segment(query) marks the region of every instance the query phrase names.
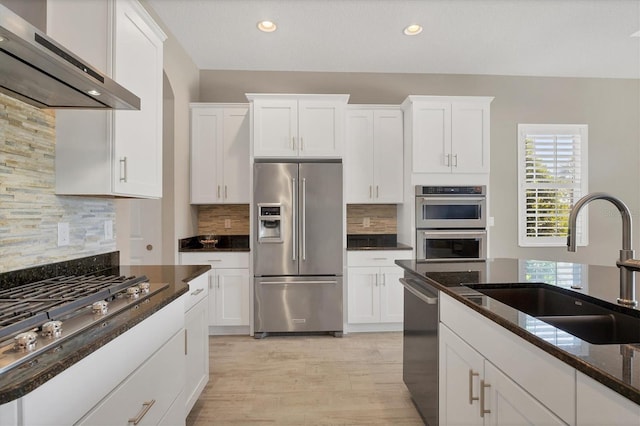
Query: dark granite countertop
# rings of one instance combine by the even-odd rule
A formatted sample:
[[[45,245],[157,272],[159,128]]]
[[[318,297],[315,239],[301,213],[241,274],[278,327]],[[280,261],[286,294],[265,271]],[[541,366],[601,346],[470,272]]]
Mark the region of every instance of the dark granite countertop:
[[[397,234],[347,234],[347,251],[374,250],[412,250],[411,246],[397,242]]]
[[[151,282],[158,282],[169,283],[168,287],[150,297],[149,302],[140,304],[138,309],[130,309],[116,315],[108,321],[108,325],[98,324],[79,334],[63,341],[59,345],[37,356],[37,362],[26,363],[0,374],[0,404],[8,402],[23,396],[41,385],[144,320],[188,291],[187,282],[210,269],[209,265],[189,266],[146,266],[139,265],[113,267],[99,273],[106,275],[116,275],[135,276],[146,275]]]
[[[491,259],[484,262],[425,263],[412,260],[397,260],[396,264],[408,271],[419,276],[445,293],[543,350],[636,403],[640,405],[640,344],[592,344],[544,322],[463,286],[465,284],[524,283],[544,283],[560,287],[565,290],[584,294],[617,305],[616,299],[619,295],[619,272],[617,267],[599,266],[558,262],[517,259]],[[547,333],[550,329],[557,331],[551,335],[536,335],[536,329],[542,326]],[[640,313],[640,308],[619,307],[627,312]],[[583,289],[571,290],[570,285],[579,285]],[[490,299],[491,303],[478,302],[483,299]]]
[[[179,240],[179,252],[246,252],[250,251],[250,239],[249,235],[226,235],[204,236],[200,235],[198,236],[190,237]],[[217,243],[208,245],[200,242],[201,239],[210,239],[208,237],[217,240]]]

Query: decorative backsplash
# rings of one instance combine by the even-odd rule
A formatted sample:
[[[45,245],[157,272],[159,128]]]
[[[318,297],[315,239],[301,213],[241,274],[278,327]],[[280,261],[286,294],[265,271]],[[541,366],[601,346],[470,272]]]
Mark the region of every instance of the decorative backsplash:
[[[229,205],[200,205],[198,208],[198,235],[206,234],[229,235],[249,235],[250,229],[249,204]]]
[[[104,222],[110,220],[115,224],[115,201],[110,199],[62,196],[55,196],[55,112],[46,110],[41,110],[4,95],[0,94],[0,272],[9,271],[96,254],[114,251],[116,247],[115,240],[104,240]],[[69,223],[70,235],[69,245],[57,247],[57,227],[59,222]]]
[[[347,205],[347,234],[397,234],[397,206],[394,204],[369,204],[365,205],[353,204]]]

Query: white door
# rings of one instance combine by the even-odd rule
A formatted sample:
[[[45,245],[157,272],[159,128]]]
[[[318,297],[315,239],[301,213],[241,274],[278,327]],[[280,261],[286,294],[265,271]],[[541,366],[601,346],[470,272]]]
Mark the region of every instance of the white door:
[[[337,102],[329,101],[299,100],[298,105],[298,115],[299,155],[302,157],[340,157],[341,153],[342,130],[342,123],[343,105]]]
[[[224,128],[222,160],[219,163],[224,171],[224,186],[222,190],[223,200],[226,203],[250,203],[249,184],[250,164],[249,157],[250,139],[249,116],[247,107],[242,108],[226,108],[224,111]]]
[[[298,136],[297,131],[298,127],[297,114],[298,116],[297,100],[291,100],[282,99],[278,100],[255,100],[253,107],[253,129],[254,157],[293,157],[297,156],[298,148]]]
[[[215,274],[216,281],[215,284],[216,301],[215,312],[215,325],[222,326],[232,325],[236,326],[241,325],[249,325],[249,274],[247,269],[216,269]]]
[[[375,202],[380,203],[403,203],[403,119],[402,112],[398,110],[390,110],[388,111],[375,111],[373,135],[374,140],[373,149],[374,192]]]
[[[223,114],[221,108],[192,108],[191,113],[191,147],[190,191],[191,203],[220,203],[221,187],[220,177],[222,173],[218,165],[222,166],[222,161],[219,161],[220,153],[218,146],[223,137]]]
[[[488,129],[489,123],[489,107],[483,104],[473,103],[453,103],[451,111],[451,133],[452,171],[460,173],[477,173],[488,172],[489,157],[489,133]]]
[[[451,104],[436,102],[416,102],[413,107],[413,173],[450,173],[451,149]]]
[[[484,414],[485,425],[500,426],[550,425],[564,425],[566,424],[533,397],[489,362],[485,361],[484,379],[485,383],[484,398],[485,409],[491,412]]]
[[[483,375],[484,358],[470,346],[451,331],[444,325],[440,324],[439,333],[439,424],[443,426],[452,425],[483,425],[483,419],[480,415],[480,404],[479,397],[480,381]]]
[[[348,323],[378,323],[380,320],[380,302],[379,279],[378,275],[380,269],[377,267],[357,267],[348,269]]]
[[[130,226],[129,235],[129,248],[130,254],[128,263],[134,265],[158,265],[162,264],[162,226],[161,199],[131,199],[121,201],[129,205],[129,222]]]
[[[346,128],[345,161],[345,165],[344,169],[346,186],[346,194],[345,198],[347,203],[370,203],[374,200],[373,185],[374,164],[373,161],[373,110],[349,110],[347,114]]]
[[[403,275],[403,269],[394,266],[390,267],[381,267],[380,270],[380,322],[403,322],[404,318],[403,312],[404,300],[404,288],[399,280]]]

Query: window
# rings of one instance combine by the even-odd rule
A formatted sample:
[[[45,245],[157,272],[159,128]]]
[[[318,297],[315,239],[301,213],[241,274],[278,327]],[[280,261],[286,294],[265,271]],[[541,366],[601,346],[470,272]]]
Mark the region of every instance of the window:
[[[518,124],[518,219],[519,246],[565,246],[568,229],[568,219],[571,207],[578,199],[587,193],[587,139],[588,125],[566,125]],[[580,214],[577,230],[577,240],[579,245],[587,245],[586,211]]]

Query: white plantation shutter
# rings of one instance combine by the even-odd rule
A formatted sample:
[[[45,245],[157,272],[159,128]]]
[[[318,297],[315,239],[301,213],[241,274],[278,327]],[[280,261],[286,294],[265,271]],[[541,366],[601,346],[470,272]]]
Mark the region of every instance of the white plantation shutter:
[[[524,246],[559,246],[566,245],[568,219],[571,207],[577,200],[587,193],[587,125],[546,125],[518,124],[518,168],[519,190],[518,204],[519,224],[519,245]],[[578,244],[584,246],[587,242],[585,213],[582,213],[578,224]]]

